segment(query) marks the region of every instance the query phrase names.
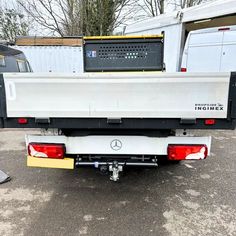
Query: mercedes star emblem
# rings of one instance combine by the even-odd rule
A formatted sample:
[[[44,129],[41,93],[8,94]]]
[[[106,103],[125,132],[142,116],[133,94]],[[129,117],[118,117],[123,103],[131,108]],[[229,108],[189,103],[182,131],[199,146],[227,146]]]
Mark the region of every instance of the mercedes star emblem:
[[[110,145],[111,149],[115,150],[116,151],[120,150],[122,147],[122,142],[120,140],[116,139],[112,140],[114,141],[111,141]]]

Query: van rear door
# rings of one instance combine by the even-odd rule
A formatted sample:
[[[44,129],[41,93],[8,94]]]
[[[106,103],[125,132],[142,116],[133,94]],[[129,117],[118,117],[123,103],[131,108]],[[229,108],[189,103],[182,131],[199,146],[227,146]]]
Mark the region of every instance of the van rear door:
[[[194,33],[190,35],[189,36],[189,42],[187,54],[187,71],[192,72],[219,72],[220,70],[222,51],[223,32],[219,31],[215,32],[208,32]]]
[[[222,55],[222,59],[221,64],[220,71],[225,72],[231,71],[235,71],[236,69],[236,62],[235,58],[236,54],[236,27],[235,29],[227,28],[229,30],[225,30],[224,33],[223,42]]]

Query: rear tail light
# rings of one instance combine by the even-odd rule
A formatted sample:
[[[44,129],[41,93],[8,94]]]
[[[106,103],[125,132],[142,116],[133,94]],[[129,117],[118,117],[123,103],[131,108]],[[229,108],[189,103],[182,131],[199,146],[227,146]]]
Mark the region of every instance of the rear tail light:
[[[18,118],[18,124],[27,124],[28,123],[28,119],[24,118]]]
[[[193,145],[172,144],[168,145],[168,151],[167,149],[168,155],[168,159],[171,160],[197,160],[204,159],[206,158],[208,154],[208,150],[206,145]]]
[[[214,125],[216,122],[216,120],[214,119],[206,119],[205,121],[205,125]]]
[[[187,72],[187,68],[181,68],[181,72]]]
[[[57,144],[39,143],[29,143],[28,148],[28,153],[30,156],[37,157],[52,158],[59,159],[63,159],[65,154],[65,145],[63,144]]]

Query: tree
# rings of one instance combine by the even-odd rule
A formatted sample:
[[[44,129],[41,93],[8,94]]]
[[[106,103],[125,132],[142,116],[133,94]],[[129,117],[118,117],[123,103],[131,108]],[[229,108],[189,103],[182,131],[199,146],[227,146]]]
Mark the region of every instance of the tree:
[[[201,3],[209,1],[207,0],[175,0],[174,3],[174,4],[176,8],[180,8],[182,9],[190,7],[201,4]]]
[[[139,7],[141,7],[142,11],[145,12],[146,15],[139,18],[154,17],[164,13],[165,11],[165,7],[169,5],[174,5],[174,9],[178,9],[179,8],[181,9],[194,6],[194,5],[198,5],[204,2],[210,1],[208,0],[139,0],[138,3]]]
[[[6,40],[10,42],[14,42],[16,37],[21,35],[22,36],[28,35],[29,31],[29,25],[28,21],[24,15],[20,13],[15,9],[0,9],[0,23],[1,21],[0,28],[0,38]]]
[[[62,36],[71,35],[69,36],[78,35],[106,35],[111,33],[115,27],[121,24],[121,13],[124,7],[128,5],[132,0],[18,0],[19,4],[22,6],[26,13],[30,15],[37,23],[45,28],[54,34]],[[124,16],[122,19],[126,19]]]
[[[83,29],[82,29],[84,34],[87,35],[108,35],[112,33],[114,26],[115,21],[116,1],[106,0],[99,0],[93,1],[83,0],[81,6],[82,11]]]
[[[143,0],[141,4],[142,9],[146,12],[148,16],[154,17],[164,13],[165,2],[167,1],[163,0]]]

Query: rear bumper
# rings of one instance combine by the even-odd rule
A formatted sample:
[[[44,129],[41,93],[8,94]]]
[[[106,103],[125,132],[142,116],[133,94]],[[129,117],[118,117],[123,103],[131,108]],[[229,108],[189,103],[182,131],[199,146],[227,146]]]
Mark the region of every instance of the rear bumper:
[[[44,118],[40,119],[32,118],[27,118],[27,124],[18,124],[18,118],[8,118],[4,119],[0,119],[0,128],[43,128],[47,129],[51,128],[60,129],[73,129],[84,130],[89,134],[95,131],[101,130],[104,131],[109,131],[113,132],[115,130],[121,132],[125,130],[132,131],[148,131],[153,130],[174,129],[172,130],[181,129],[227,129],[231,130],[235,129],[235,118],[231,119],[215,119],[215,125],[205,125],[205,119],[193,119],[192,122],[194,123],[186,123],[179,118],[123,118],[119,121],[122,123],[109,123],[107,118]]]
[[[29,156],[27,156],[27,166],[30,167],[36,167],[51,168],[68,169],[74,169],[74,159],[72,158],[57,159],[41,158]]]
[[[32,142],[45,143],[58,143],[65,144],[66,150],[66,154],[74,154],[81,155],[85,154],[98,155],[167,155],[167,148],[169,144],[203,144],[207,146],[208,150],[208,155],[210,154],[211,142],[211,137],[177,137],[173,136],[165,137],[158,137],[136,136],[129,135],[125,136],[113,135],[106,135],[88,136],[78,137],[56,136],[26,135],[26,143],[27,145]],[[50,161],[45,163],[45,165],[50,165]],[[61,163],[60,160],[58,160],[58,163]]]

